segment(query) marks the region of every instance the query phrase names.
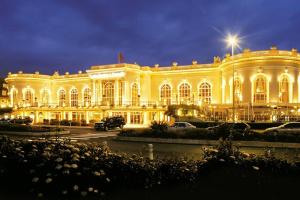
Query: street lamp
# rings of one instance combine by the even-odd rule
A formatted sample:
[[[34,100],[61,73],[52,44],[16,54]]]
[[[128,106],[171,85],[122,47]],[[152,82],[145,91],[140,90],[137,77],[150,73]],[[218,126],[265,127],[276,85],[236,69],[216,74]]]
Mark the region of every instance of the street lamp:
[[[235,47],[239,47],[239,39],[237,35],[233,35],[229,34],[226,39],[227,47],[231,47],[232,63],[232,70],[233,68],[232,75],[232,99],[233,121],[235,124],[235,87],[234,83],[235,79],[235,73],[234,75],[235,70],[234,69],[234,49]]]

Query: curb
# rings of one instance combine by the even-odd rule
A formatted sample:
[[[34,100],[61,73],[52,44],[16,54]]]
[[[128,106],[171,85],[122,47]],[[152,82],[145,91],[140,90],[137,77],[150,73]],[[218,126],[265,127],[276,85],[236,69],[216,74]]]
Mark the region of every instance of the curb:
[[[203,145],[216,146],[220,143],[219,142],[218,140],[204,140],[184,139],[180,139],[160,138],[156,138],[136,137],[132,137],[118,136],[113,139],[119,141],[140,142],[146,142],[159,143],[174,144],[178,144],[199,145]],[[276,142],[272,142],[252,141],[233,141],[233,145],[235,145],[241,147],[249,147],[270,148],[299,148],[300,150],[300,143],[294,143]]]

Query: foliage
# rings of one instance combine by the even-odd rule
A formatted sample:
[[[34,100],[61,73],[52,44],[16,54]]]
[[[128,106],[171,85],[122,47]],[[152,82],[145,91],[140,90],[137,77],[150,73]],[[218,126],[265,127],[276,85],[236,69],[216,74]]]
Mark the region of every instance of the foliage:
[[[215,131],[209,131],[205,128],[189,129],[173,130],[169,130],[162,133],[162,132],[153,131],[152,129],[141,129],[137,130],[135,129],[124,129],[117,135],[121,136],[134,137],[141,137],[164,138],[171,138],[192,139],[218,140],[220,137],[225,138],[229,137],[233,140],[250,141],[259,141],[282,142],[293,142],[300,143],[300,134],[296,133],[259,133],[251,131],[248,133],[243,133],[235,131],[230,130],[230,125],[226,125],[220,128]]]
[[[12,108],[0,108],[0,115],[8,113],[11,113],[12,112]]]
[[[153,131],[157,133],[163,133],[167,131],[168,127],[168,126],[167,122],[163,121],[154,121],[150,124],[152,125],[150,126]]]
[[[47,199],[76,199],[83,197],[90,199],[107,199],[117,194],[121,194],[114,199],[137,197],[139,200],[150,189],[150,195],[157,188],[160,192],[156,194],[158,198],[163,194],[170,195],[170,188],[175,195],[175,199],[183,199],[176,196],[180,193],[175,189],[185,187],[183,194],[187,195],[195,189],[198,195],[206,191],[202,187],[215,191],[220,191],[220,187],[213,187],[216,182],[223,187],[222,196],[227,191],[237,192],[244,188],[258,187],[266,189],[281,186],[287,184],[292,187],[299,185],[300,169],[299,164],[290,164],[284,161],[266,157],[259,157],[239,152],[228,140],[221,141],[218,149],[204,149],[205,160],[187,160],[183,159],[167,160],[157,158],[151,161],[146,158],[136,155],[117,154],[110,152],[108,147],[104,144],[93,144],[73,143],[68,140],[26,140],[20,141],[2,137],[0,141],[0,191],[23,196],[38,197],[43,197]],[[121,191],[134,191],[133,196]]]
[[[0,130],[2,131],[6,131],[23,132],[50,132],[63,131],[64,129],[52,127],[36,126],[25,125],[15,124],[0,124]]]

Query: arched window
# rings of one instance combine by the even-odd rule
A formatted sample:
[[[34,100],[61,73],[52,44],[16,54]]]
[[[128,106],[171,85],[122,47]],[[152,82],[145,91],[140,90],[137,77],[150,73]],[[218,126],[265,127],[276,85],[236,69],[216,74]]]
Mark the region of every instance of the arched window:
[[[279,84],[279,94],[280,102],[283,103],[288,103],[289,101],[289,79],[287,75],[285,75],[281,77]]]
[[[191,94],[190,96],[191,91],[190,86],[188,83],[182,83],[179,87],[179,99],[180,103],[185,103],[191,100],[190,99]]]
[[[133,107],[134,106],[138,106],[139,104],[139,98],[138,87],[137,83],[133,83],[135,84],[132,84],[131,93],[131,98]]]
[[[171,103],[171,89],[170,85],[167,84],[163,84],[161,87],[160,92],[160,96],[163,103],[163,104],[170,105]]]
[[[103,102],[107,105],[113,105],[114,103],[114,85],[113,81],[107,81],[103,83]]]
[[[27,105],[32,106],[34,101],[33,92],[31,89],[26,89],[24,93],[25,103]]]
[[[78,106],[78,92],[76,88],[73,88],[70,93],[71,107],[75,107]]]
[[[58,102],[59,106],[65,106],[66,100],[66,94],[65,90],[61,89],[60,89],[58,93]]]
[[[13,88],[11,91],[11,95],[10,93],[11,97],[11,105],[13,106],[17,105],[17,90]]]
[[[241,80],[238,76],[236,79],[235,77],[234,84],[234,95],[235,93],[234,100],[236,104],[241,103],[242,99],[242,85]]]
[[[42,106],[48,106],[49,104],[49,95],[50,97],[49,92],[47,89],[43,89],[41,92],[41,102]]]
[[[266,103],[267,97],[267,85],[266,78],[262,75],[260,75],[256,77],[254,84],[254,98],[253,96],[254,103]]]
[[[205,82],[203,83],[201,83],[199,87],[199,100],[203,102],[204,103],[210,104],[211,102],[211,85],[209,83]]]
[[[90,88],[85,88],[83,92],[83,97],[84,99],[83,100],[84,106],[88,106],[91,105],[91,92]]]

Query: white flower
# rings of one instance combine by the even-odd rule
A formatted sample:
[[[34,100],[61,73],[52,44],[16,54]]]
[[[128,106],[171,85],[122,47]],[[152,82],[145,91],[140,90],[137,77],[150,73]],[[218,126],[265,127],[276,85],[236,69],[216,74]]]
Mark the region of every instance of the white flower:
[[[93,192],[94,189],[91,187],[89,187],[88,190],[89,192]]]
[[[71,168],[71,165],[70,165],[66,163],[64,164],[64,168]]]
[[[94,174],[96,176],[102,176],[100,175],[102,174],[97,171],[95,171]]]
[[[94,189],[94,193],[98,193],[98,190],[96,189]]]
[[[81,197],[82,195],[83,197],[87,195],[87,192],[85,191],[81,191],[80,195],[81,193]]]
[[[78,168],[78,165],[77,164],[73,164],[70,166],[74,169]]]
[[[255,170],[259,170],[259,167],[255,166],[253,166],[251,167]]]
[[[54,161],[58,162],[62,162],[64,160],[62,158],[58,158]]]
[[[225,160],[223,159],[219,159],[220,162],[225,162]]]
[[[108,178],[105,179],[107,180],[105,181],[110,182],[110,179]]]
[[[74,191],[78,191],[79,187],[78,185],[74,185],[73,188]]]
[[[44,181],[48,184],[52,182],[52,178],[48,178]]]
[[[67,190],[63,190],[62,193],[63,194],[65,195],[69,192]]]
[[[38,195],[36,195],[40,198],[43,197],[43,193],[38,193]]]
[[[62,167],[62,165],[58,164],[55,169],[60,170]]]
[[[38,183],[39,179],[38,177],[34,177],[32,180],[32,182],[36,183],[37,181]]]

